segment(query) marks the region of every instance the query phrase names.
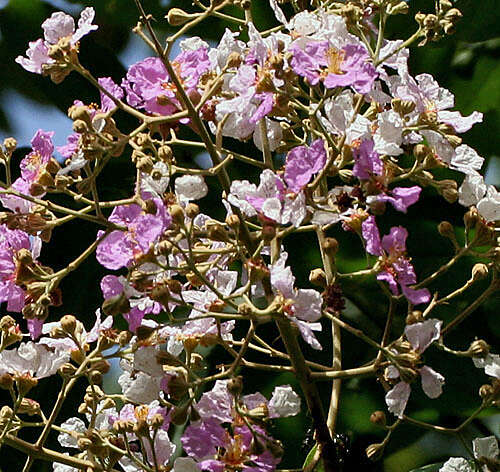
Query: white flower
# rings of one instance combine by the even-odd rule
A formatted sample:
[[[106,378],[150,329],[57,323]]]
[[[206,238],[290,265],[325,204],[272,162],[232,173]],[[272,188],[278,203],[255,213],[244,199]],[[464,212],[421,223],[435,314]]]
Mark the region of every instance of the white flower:
[[[498,460],[499,453],[500,453],[497,440],[495,436],[491,436],[487,437],[473,439],[473,448],[474,458],[478,460],[484,458],[495,461]],[[473,472],[477,469],[472,466],[470,462],[463,458],[454,457],[456,458],[450,458],[439,470],[439,472]],[[490,470],[485,464],[482,468],[483,472],[489,472]]]
[[[62,12],[53,13],[51,17],[46,20],[42,23],[42,28],[44,31],[44,37],[48,44],[57,44],[59,39],[69,37],[71,38],[71,44],[74,44],[87,34],[98,28],[97,26],[92,24],[96,13],[92,7],[86,7],[81,13],[78,23],[78,27],[75,31],[75,23],[72,17]]]
[[[476,206],[480,215],[488,221],[492,222],[500,220],[500,192],[492,185],[486,185],[482,176],[476,172],[467,175],[459,189],[459,203],[465,206]]]
[[[80,419],[76,417],[72,417],[67,420],[61,424],[61,428],[68,431],[74,434],[70,434],[62,432],[58,435],[58,440],[61,446],[71,448],[78,448],[77,441],[78,435],[83,434],[88,430],[84,422]]]
[[[200,37],[197,36],[193,37],[187,38],[181,41],[179,45],[181,50],[184,51],[195,51],[201,48],[205,48],[207,49],[209,48],[209,44],[201,39]]]
[[[423,322],[413,324],[406,327],[405,334],[414,351],[420,354],[426,350],[435,340],[439,339],[442,321],[435,319],[430,319]],[[401,418],[406,407],[411,391],[411,385],[401,380],[386,394],[385,399],[389,411],[398,417]],[[418,370],[421,378],[421,385],[424,392],[429,398],[433,399],[439,397],[442,393],[442,387],[445,381],[443,376],[428,366],[425,365]],[[399,378],[399,372],[394,366],[390,366],[387,372],[389,378],[394,379]]]
[[[186,201],[197,200],[205,197],[208,193],[208,188],[202,176],[198,175],[186,175],[176,179],[175,184],[175,191],[177,195],[181,201]]]
[[[270,152],[275,151],[280,144],[283,134],[282,129],[279,123],[275,121],[265,118],[269,148]],[[253,141],[256,147],[262,152],[264,147],[262,140],[262,136],[261,127],[259,124],[255,129],[253,136]]]
[[[403,139],[402,133],[404,124],[400,116],[392,110],[388,110],[379,114],[377,120],[378,127],[373,137],[374,143],[374,151],[375,151],[382,155],[396,156],[404,153],[400,146]]]
[[[122,389],[123,394],[130,400],[137,403],[149,403],[158,399],[161,388],[160,389],[162,377],[152,377],[151,375],[141,372],[139,372],[132,378],[129,372],[125,372],[119,377],[118,382]]]
[[[478,368],[483,368],[486,374],[493,377],[500,379],[500,356],[497,354],[489,354],[483,358],[473,358],[474,365]]]
[[[46,346],[31,342],[23,343],[18,348],[10,350],[5,350],[0,353],[0,374],[7,373],[24,375],[22,374],[28,374],[34,378],[43,378],[55,374],[60,366],[69,360],[69,353],[58,349],[54,352],[49,351]]]
[[[300,412],[300,398],[289,385],[284,385],[275,387],[272,397],[268,405],[270,418],[294,416]]]
[[[321,21],[316,14],[307,11],[303,11],[294,16],[289,23],[287,27],[290,31],[294,31],[297,35],[304,36],[318,32],[321,28]]]
[[[465,174],[474,174],[483,166],[484,158],[480,157],[474,149],[469,146],[465,145],[459,145],[455,150],[455,154],[452,158],[449,164],[451,168],[459,171]]]

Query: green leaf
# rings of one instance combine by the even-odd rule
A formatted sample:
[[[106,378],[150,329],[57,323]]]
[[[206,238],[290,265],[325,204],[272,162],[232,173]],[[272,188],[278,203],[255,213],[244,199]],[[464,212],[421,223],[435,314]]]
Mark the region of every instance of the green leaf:
[[[312,461],[315,455],[317,448],[317,444],[315,444],[309,452],[307,456],[303,465],[303,469],[304,468],[309,465]],[[320,460],[314,469],[314,472],[325,472],[325,470],[322,459]]]
[[[442,467],[444,463],[442,462],[440,463],[439,463],[427,465],[417,469],[413,469],[412,471],[409,472],[438,472],[441,467]]]

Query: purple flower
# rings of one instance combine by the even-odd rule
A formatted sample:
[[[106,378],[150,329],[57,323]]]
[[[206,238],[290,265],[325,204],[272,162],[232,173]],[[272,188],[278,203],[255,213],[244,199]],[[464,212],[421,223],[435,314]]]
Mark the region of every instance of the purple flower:
[[[419,198],[422,189],[418,186],[414,186],[410,187],[397,187],[392,190],[390,195],[384,193],[376,196],[376,200],[381,201],[388,202],[392,204],[395,209],[404,213],[407,213],[407,208],[417,202]]]
[[[109,77],[98,78],[98,84],[102,87],[114,97],[121,100],[124,95],[123,89],[119,86]],[[102,92],[100,92],[101,104],[101,112],[107,112],[116,108],[115,104],[112,99]]]
[[[312,85],[316,85],[321,79],[327,89],[342,86],[351,86],[356,92],[364,94],[369,93],[378,74],[372,64],[368,62],[369,56],[365,48],[359,45],[346,45],[341,50],[330,45],[329,41],[312,41],[305,44],[303,48],[296,43],[289,49],[293,54],[291,65],[295,73],[305,78]]]
[[[119,225],[125,226],[128,230],[124,231],[114,230],[98,245],[96,252],[97,259],[104,267],[115,270],[129,265],[136,257],[149,251],[150,245],[156,241],[171,222],[171,218],[160,199],[153,199],[157,207],[157,211],[155,215],[145,213],[140,206],[136,204],[126,205],[115,207],[108,221]],[[101,237],[105,233],[99,230],[98,237]]]
[[[49,161],[52,156],[54,150],[54,146],[52,142],[52,137],[56,134],[52,131],[48,132],[39,129],[31,140],[32,152],[27,155],[20,163],[21,173],[22,178],[29,183],[34,183]]]
[[[422,289],[416,290],[408,287],[416,283],[416,275],[413,267],[409,260],[405,257],[406,249],[406,241],[408,234],[407,230],[402,227],[395,227],[391,228],[390,234],[383,237],[381,242],[379,231],[373,216],[369,216],[362,224],[362,234],[366,244],[366,248],[367,252],[373,255],[381,256],[383,270],[377,275],[377,279],[388,283],[391,291],[394,295],[399,295],[398,283],[404,296],[414,305],[426,303],[430,300],[430,292],[426,289]]]
[[[374,144],[372,140],[364,140],[359,147],[354,147],[353,152],[354,161],[353,174],[361,180],[367,180],[376,175],[382,175],[383,171],[383,164],[378,153],[374,149]]]
[[[317,139],[311,143],[310,147],[304,146],[300,146],[293,149],[288,153],[286,161],[284,179],[289,189],[298,194],[310,181],[313,175],[321,170],[324,166],[326,162],[326,150],[322,139]]]

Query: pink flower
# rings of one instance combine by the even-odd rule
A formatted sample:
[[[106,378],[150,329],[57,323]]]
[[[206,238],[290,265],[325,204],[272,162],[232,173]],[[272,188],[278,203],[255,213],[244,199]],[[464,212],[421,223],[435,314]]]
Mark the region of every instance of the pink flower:
[[[304,146],[295,147],[288,153],[286,161],[284,179],[289,189],[298,194],[310,181],[313,175],[321,170],[324,166],[326,162],[326,150],[322,139],[317,139],[311,143],[310,147]]]
[[[354,161],[353,174],[361,180],[367,180],[376,175],[382,175],[383,171],[383,164],[378,153],[374,149],[374,144],[372,140],[363,140],[359,147],[354,147],[353,152]]]
[[[408,287],[416,283],[416,275],[414,269],[409,260],[405,257],[406,249],[406,241],[408,234],[407,230],[402,227],[395,227],[391,228],[390,234],[385,236],[380,241],[380,234],[374,217],[370,216],[362,223],[362,234],[366,244],[366,251],[373,255],[381,256],[383,270],[377,275],[377,279],[387,282],[391,291],[395,295],[399,295],[398,284],[406,298],[414,305],[428,302],[430,299],[430,292],[426,289],[422,289],[416,290]]]
[[[316,85],[321,79],[327,89],[342,86],[351,86],[356,92],[365,94],[370,92],[378,75],[373,65],[368,62],[369,56],[365,48],[359,45],[349,44],[340,49],[331,46],[330,41],[309,41],[302,47],[296,43],[289,49],[293,54],[291,65],[295,73],[305,78],[312,85]]]
[[[18,63],[26,70],[33,73],[42,74],[43,65],[53,63],[55,61],[48,56],[49,47],[58,43],[61,38],[69,38],[71,45],[75,45],[83,36],[98,28],[97,26],[92,24],[95,14],[93,7],[87,7],[82,11],[78,23],[78,27],[75,31],[75,23],[73,18],[63,12],[55,12],[41,24],[44,31],[44,39],[40,39],[29,43],[29,47],[26,52],[27,58],[19,56],[14,60]]]
[[[115,270],[127,266],[133,261],[135,257],[148,252],[151,244],[158,240],[162,233],[171,224],[171,218],[160,199],[155,199],[154,201],[157,207],[157,211],[155,215],[145,213],[140,206],[136,204],[126,205],[115,207],[108,221],[127,227],[127,231],[122,231],[116,230],[111,232],[99,245],[96,251],[97,260],[106,268]],[[101,237],[105,233],[99,230],[98,237]]]

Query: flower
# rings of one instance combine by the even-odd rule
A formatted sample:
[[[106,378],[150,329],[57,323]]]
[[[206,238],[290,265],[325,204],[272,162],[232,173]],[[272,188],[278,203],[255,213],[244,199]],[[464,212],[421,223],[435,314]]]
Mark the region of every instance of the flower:
[[[81,13],[76,30],[73,18],[63,12],[55,12],[41,24],[44,31],[44,39],[40,39],[29,43],[29,47],[26,53],[27,57],[18,56],[15,60],[18,63],[26,70],[33,73],[42,74],[44,65],[56,62],[49,55],[49,48],[54,45],[58,44],[61,39],[69,39],[71,46],[76,47],[77,42],[84,36],[99,27],[92,24],[95,14],[93,7],[87,7]]]
[[[500,453],[497,440],[495,436],[489,436],[482,438],[477,438],[473,440],[473,455],[476,460],[483,464],[485,459],[494,463],[498,462],[498,458]],[[463,458],[455,457],[449,459],[439,470],[439,472],[472,472],[478,470],[472,462]],[[491,471],[487,465],[482,465],[481,469],[485,472]]]
[[[285,266],[286,261],[288,254],[284,251],[278,260],[271,267],[270,272],[272,289],[273,288],[274,293],[283,297],[283,309],[284,313],[298,328],[304,340],[314,348],[319,350],[323,349],[313,333],[313,331],[321,331],[321,324],[316,322],[321,318],[322,312],[322,299],[320,294],[316,290],[310,289],[298,289],[294,288],[295,280],[290,268]]]
[[[18,348],[10,350],[5,350],[0,353],[0,375],[7,373],[29,377],[37,379],[48,377],[56,373],[60,366],[69,360],[69,353],[64,350],[57,349],[53,352],[44,345],[31,342],[22,343]]]
[[[153,199],[157,209],[155,214],[145,213],[139,205],[133,204],[115,207],[108,220],[114,224],[126,226],[126,231],[115,230],[105,237],[98,246],[96,252],[97,259],[104,267],[115,270],[127,266],[138,256],[148,252],[151,244],[158,240],[165,229],[169,227],[171,220],[170,214],[166,210],[163,202],[159,199]],[[105,233],[100,230],[97,237],[101,238]]]
[[[293,56],[290,63],[294,72],[303,77],[312,85],[316,85],[321,79],[327,89],[343,86],[351,86],[356,92],[364,94],[369,93],[378,74],[372,64],[368,62],[369,54],[363,46],[349,43],[341,48],[336,48],[327,41],[309,41],[304,44],[296,43],[289,48]]]
[[[184,175],[184,176],[177,178],[175,182],[175,191],[178,197],[181,201],[185,201],[198,200],[205,197],[208,193],[208,188],[202,176],[198,175]]]
[[[439,339],[442,325],[442,321],[435,319],[428,320],[410,325],[405,328],[405,334],[412,348],[416,354],[421,355],[435,340]],[[389,411],[401,419],[411,392],[411,387],[409,383],[401,380],[387,393],[385,398]],[[429,367],[425,365],[417,370],[420,375],[422,388],[428,397],[434,399],[441,395],[444,382],[444,377]],[[388,377],[393,380],[400,377],[399,371],[391,365]]]
[[[321,170],[324,166],[326,162],[326,150],[322,139],[318,139],[312,142],[310,146],[301,146],[293,148],[288,154],[286,159],[285,168],[284,179],[289,189],[298,194],[310,181],[313,175]]]
[[[475,205],[480,215],[488,222],[494,222],[500,220],[500,192],[492,185],[486,185],[482,176],[477,173],[467,174],[462,184],[459,189],[459,203],[465,206],[470,206]]]
[[[408,233],[406,229],[400,226],[391,228],[390,234],[383,237],[381,242],[379,231],[373,216],[369,216],[362,224],[362,234],[366,244],[366,248],[367,252],[373,255],[381,256],[381,263],[383,270],[378,273],[377,279],[387,282],[391,291],[395,295],[399,295],[398,284],[406,298],[415,305],[428,302],[430,299],[430,292],[426,289],[420,289],[418,290],[408,287],[416,283],[416,275],[413,267],[409,260],[405,256]]]

